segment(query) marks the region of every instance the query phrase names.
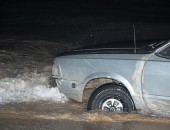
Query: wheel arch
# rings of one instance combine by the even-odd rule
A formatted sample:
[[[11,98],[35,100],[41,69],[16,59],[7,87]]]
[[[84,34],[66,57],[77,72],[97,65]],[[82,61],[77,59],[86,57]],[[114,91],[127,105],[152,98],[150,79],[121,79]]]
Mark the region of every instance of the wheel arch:
[[[100,87],[105,84],[111,83],[112,84],[117,84],[125,88],[132,98],[133,101],[133,96],[135,93],[133,88],[131,84],[123,77],[117,74],[109,73],[96,73],[98,74],[94,74],[87,77],[84,81],[84,87],[85,85],[83,92],[82,98],[83,102],[88,102],[88,100],[93,92]]]

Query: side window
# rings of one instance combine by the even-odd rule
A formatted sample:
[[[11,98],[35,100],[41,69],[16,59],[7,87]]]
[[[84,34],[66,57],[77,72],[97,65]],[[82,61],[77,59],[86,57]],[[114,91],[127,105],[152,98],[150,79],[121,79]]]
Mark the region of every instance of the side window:
[[[160,52],[159,51],[159,55],[165,58],[166,58],[170,59],[170,46],[167,47]]]

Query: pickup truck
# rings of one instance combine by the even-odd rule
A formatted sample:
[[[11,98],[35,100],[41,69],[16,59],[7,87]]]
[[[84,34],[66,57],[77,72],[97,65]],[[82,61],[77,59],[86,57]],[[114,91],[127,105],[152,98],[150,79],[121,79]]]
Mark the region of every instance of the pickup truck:
[[[107,44],[101,44],[97,47],[93,46],[85,48],[79,49],[74,50],[60,55],[55,58],[52,70],[52,76],[55,80],[60,91],[66,95],[69,99],[78,101],[79,102],[87,102],[87,110],[101,109],[102,110],[114,112],[128,112],[137,111],[140,113],[148,115],[153,115],[170,117],[170,41],[166,40],[167,41],[160,41],[148,43],[143,46],[134,45],[129,48],[120,44],[112,43],[107,46]],[[116,46],[120,45],[120,47]]]

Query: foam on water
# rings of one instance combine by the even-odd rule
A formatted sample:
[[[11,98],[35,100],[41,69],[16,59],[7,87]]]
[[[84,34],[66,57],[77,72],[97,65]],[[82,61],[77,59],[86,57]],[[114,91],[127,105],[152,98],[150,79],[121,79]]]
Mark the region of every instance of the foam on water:
[[[26,74],[21,76],[19,75],[15,78],[5,78],[0,80],[0,104],[10,103],[12,102],[16,103],[23,102],[28,102],[32,101],[45,100],[57,102],[63,102],[67,101],[67,98],[61,93],[59,91],[57,87],[55,88],[49,88],[48,79],[49,79],[47,75],[45,73],[43,74],[32,73],[26,75]]]

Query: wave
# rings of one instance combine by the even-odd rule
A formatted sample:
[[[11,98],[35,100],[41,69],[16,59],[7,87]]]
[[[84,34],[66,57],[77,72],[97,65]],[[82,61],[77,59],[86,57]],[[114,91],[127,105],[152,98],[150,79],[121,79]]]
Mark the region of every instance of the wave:
[[[68,100],[65,96],[64,94],[60,93],[57,87],[53,88],[50,88],[48,80],[49,79],[47,74],[44,73],[40,74],[34,73],[30,73],[32,74],[19,75],[15,78],[5,78],[0,80],[0,104],[10,103],[29,102],[34,101],[45,100],[57,102],[65,102]]]

